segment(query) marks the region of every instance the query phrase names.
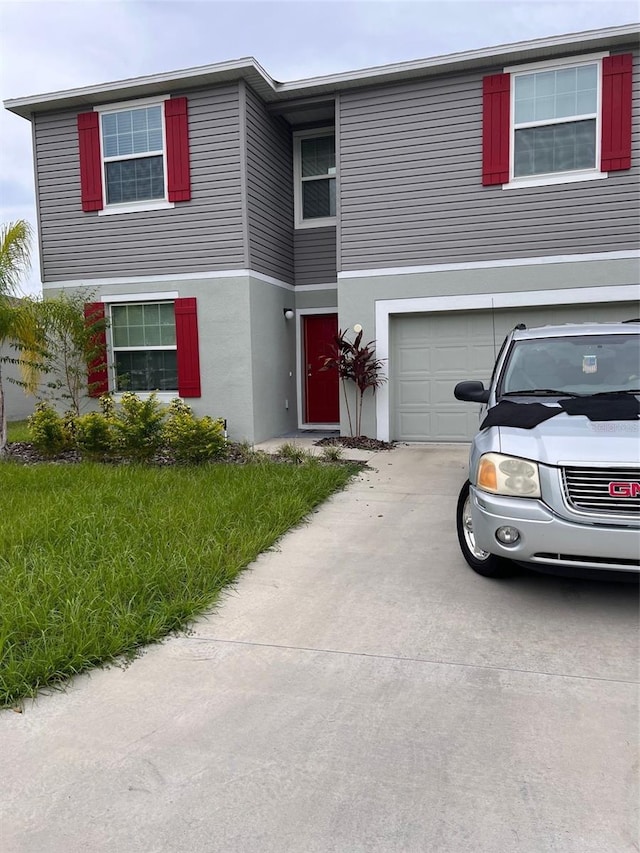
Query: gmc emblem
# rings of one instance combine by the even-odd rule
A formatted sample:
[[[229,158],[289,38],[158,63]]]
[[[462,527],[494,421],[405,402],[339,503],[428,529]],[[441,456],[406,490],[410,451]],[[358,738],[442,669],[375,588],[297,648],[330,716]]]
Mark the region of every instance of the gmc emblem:
[[[608,492],[611,497],[620,498],[632,498],[640,495],[640,482],[624,481],[619,482],[610,482],[608,485]]]

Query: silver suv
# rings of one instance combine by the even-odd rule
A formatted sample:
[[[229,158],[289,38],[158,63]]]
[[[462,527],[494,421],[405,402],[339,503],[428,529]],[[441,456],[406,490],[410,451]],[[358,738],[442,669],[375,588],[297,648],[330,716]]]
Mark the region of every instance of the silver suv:
[[[510,572],[514,561],[542,571],[570,574],[587,570],[640,573],[640,324],[635,322],[553,326],[530,329],[518,325],[506,338],[499,353],[488,390],[478,381],[459,382],[454,392],[457,399],[482,403],[480,430],[471,444],[468,482],[462,487],[457,506],[457,531],[462,552],[469,565],[482,576],[499,577]]]

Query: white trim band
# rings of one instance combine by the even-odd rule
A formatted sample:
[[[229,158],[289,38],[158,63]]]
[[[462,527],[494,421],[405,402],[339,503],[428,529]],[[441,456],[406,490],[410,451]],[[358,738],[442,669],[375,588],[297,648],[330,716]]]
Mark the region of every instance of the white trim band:
[[[213,271],[199,273],[169,274],[147,276],[113,277],[100,279],[78,280],[72,280],[43,283],[43,289],[100,287],[109,286],[120,286],[127,287],[138,284],[150,284],[166,282],[201,281],[219,278],[227,278],[250,277],[281,288],[293,293],[333,290],[338,289],[338,281],[333,282],[295,286],[264,274],[248,269]]]
[[[159,284],[164,282],[203,281],[222,278],[253,278],[284,289],[293,292],[299,289],[288,283],[249,269],[231,269],[233,270],[211,271],[192,273],[180,273],[144,276],[111,277],[107,278],[69,280],[43,283],[43,289],[87,288],[111,286],[116,287],[128,287],[138,284]]]
[[[542,264],[570,263],[617,260],[640,259],[640,250],[628,250],[597,253],[503,259],[488,261],[478,261],[399,267],[358,270],[342,272],[338,273],[338,281],[356,278],[364,278],[382,276],[416,274],[462,270],[487,269],[506,267],[531,266]]]
[[[339,287],[337,282],[332,283],[313,284],[307,285],[299,285],[294,287],[295,293],[302,292],[308,292],[328,290],[335,290]]]

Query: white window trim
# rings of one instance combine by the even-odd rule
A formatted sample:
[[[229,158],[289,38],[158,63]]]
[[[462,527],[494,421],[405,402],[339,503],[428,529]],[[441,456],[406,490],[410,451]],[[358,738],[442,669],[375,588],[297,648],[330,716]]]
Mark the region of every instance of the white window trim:
[[[544,70],[553,70],[566,66],[572,66],[580,64],[591,64],[604,58],[610,55],[610,51],[605,51],[586,54],[581,54],[571,57],[563,57],[558,59],[540,60],[534,62],[509,66],[503,68],[503,73],[516,74],[523,72],[528,72]]]
[[[537,187],[580,182],[604,179],[608,178],[608,172],[603,172],[597,169],[591,170],[578,170],[570,172],[539,174],[541,175],[530,176],[519,178],[514,178],[507,184],[502,185],[502,190],[513,190],[528,187]]]
[[[179,297],[179,291],[160,291],[156,292],[136,293],[117,295],[108,294],[101,297],[102,303],[123,304],[134,302],[157,302],[168,301],[175,302]]]
[[[511,74],[510,89],[509,166],[509,182],[502,185],[502,190],[512,190],[520,188],[548,186],[608,178],[608,173],[600,170],[601,152],[602,89],[602,60],[609,52],[596,53],[503,68],[503,72]],[[520,74],[536,73],[570,67],[598,64],[597,87],[597,101],[595,115],[591,113],[583,116],[574,116],[558,119],[520,123],[518,129],[568,123],[586,119],[595,119],[595,165],[592,169],[545,173],[516,177],[514,173],[515,149],[515,80]]]
[[[113,344],[112,323],[112,308],[117,307],[123,307],[133,303],[163,303],[174,304],[179,294],[161,293],[163,294],[133,294],[115,297],[109,302],[105,296],[102,300],[105,304],[108,318],[107,339],[107,346],[108,352],[111,357],[111,362],[108,366],[109,389],[117,400],[126,392],[117,390],[117,376],[115,358],[116,351],[121,352],[156,351],[177,351],[177,343],[172,346],[118,347]],[[179,396],[178,389],[174,390],[138,391],[132,392],[142,399],[146,399],[155,393],[160,402],[169,402]],[[160,298],[148,298],[156,296]]]
[[[175,208],[175,203],[159,199],[151,201],[131,202],[119,204],[111,204],[98,211],[98,216],[106,216],[120,214],[125,214],[144,211],[151,211]],[[103,170],[103,185],[104,183],[104,168]]]
[[[170,94],[155,97],[138,99],[93,107],[93,111],[99,113],[99,130],[102,190],[104,202],[104,207],[98,211],[98,216],[102,216],[168,209],[174,208],[176,203],[168,201],[168,191],[166,145],[166,131],[164,102],[170,99]],[[163,146],[162,151],[145,152],[139,155],[126,155],[115,157],[105,157],[102,127],[102,114],[116,113],[150,106],[161,106],[161,114]],[[129,159],[140,159],[146,157],[162,155],[163,161],[164,198],[114,204],[108,204],[107,199],[106,174],[105,163],[110,162],[117,162]]]
[[[317,228],[335,225],[337,221],[337,216],[321,217],[304,220],[302,215],[303,211],[302,194],[302,182],[301,143],[302,139],[316,138],[327,136],[335,136],[335,127],[321,127],[317,128],[293,132],[294,193],[295,229]],[[318,176],[317,180],[324,180],[335,176],[337,190],[337,172],[336,175]]]

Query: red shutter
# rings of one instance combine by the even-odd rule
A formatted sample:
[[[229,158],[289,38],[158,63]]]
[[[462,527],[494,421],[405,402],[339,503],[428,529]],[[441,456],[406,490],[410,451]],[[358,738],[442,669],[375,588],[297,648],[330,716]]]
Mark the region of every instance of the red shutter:
[[[196,298],[190,298],[176,299],[174,304],[176,331],[178,382],[178,392],[180,397],[201,397],[201,391]]]
[[[105,306],[104,303],[86,303],[84,307],[84,315],[88,328],[99,321],[102,327],[92,336],[91,345],[99,349],[99,354],[88,365],[88,392],[90,397],[98,397],[108,392],[107,349],[106,331],[102,324],[105,318]]]
[[[483,78],[483,130],[482,135],[483,157],[483,165],[482,182],[485,186],[489,185],[509,183],[510,90],[510,74],[496,74]]]
[[[99,134],[99,115],[96,111],[77,115],[79,149],[82,208],[85,212],[103,209],[102,180],[102,169]]]
[[[631,128],[632,106],[632,54],[604,57],[602,64],[602,126],[601,171],[609,171],[623,170],[631,168]]]
[[[189,201],[191,197],[189,151],[187,104],[187,97],[168,99],[164,104],[165,114],[166,146],[168,191],[168,201],[173,202]]]

